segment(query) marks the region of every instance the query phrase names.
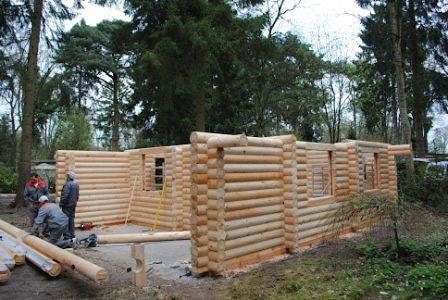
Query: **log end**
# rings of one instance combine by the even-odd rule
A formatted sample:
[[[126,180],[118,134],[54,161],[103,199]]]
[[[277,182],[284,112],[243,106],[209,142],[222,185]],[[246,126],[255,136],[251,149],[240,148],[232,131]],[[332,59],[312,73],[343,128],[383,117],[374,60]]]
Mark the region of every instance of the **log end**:
[[[104,269],[101,269],[96,273],[95,280],[98,283],[103,283],[108,281],[109,280],[109,276],[108,272]]]

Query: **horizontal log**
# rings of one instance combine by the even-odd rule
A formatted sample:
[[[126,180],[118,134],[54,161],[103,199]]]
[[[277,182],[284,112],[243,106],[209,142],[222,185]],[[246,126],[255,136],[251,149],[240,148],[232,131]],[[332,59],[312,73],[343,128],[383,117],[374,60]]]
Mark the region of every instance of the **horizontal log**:
[[[276,213],[281,212],[283,212],[285,206],[281,205],[270,205],[272,206],[255,207],[246,209],[229,211],[224,213],[224,218],[227,222],[228,221],[239,219],[248,218],[252,217],[259,216]]]
[[[85,197],[81,198],[78,202],[77,205],[77,209],[80,207],[86,207],[105,206],[110,205],[121,204],[125,203],[128,204],[129,202],[129,197],[126,195],[122,195],[121,198],[114,198],[108,199],[110,197],[106,197],[109,195],[105,195],[104,197],[98,197],[98,200],[94,199],[97,197],[89,199]]]
[[[26,260],[25,255],[26,250],[22,247],[17,247],[9,245],[1,239],[1,235],[0,238],[0,252],[7,252],[15,262],[15,265],[21,265],[25,264]]]
[[[263,232],[253,235],[243,237],[238,239],[228,240],[224,241],[223,246],[224,246],[222,250],[228,250],[248,245],[255,243],[269,240],[277,238],[282,238],[284,234],[284,229],[275,229],[275,230]],[[210,240],[209,245],[209,249],[215,251],[219,251],[218,247],[216,242]]]
[[[282,164],[283,162],[283,157],[281,156],[275,155],[277,156],[269,155],[234,155],[228,154],[224,156],[224,162],[227,163],[235,163],[239,164],[243,163],[250,164],[248,163],[259,164]]]
[[[224,186],[225,193],[226,192],[251,191],[253,190],[272,189],[279,189],[283,188],[283,182],[278,180],[267,180],[265,181],[260,181],[240,182],[226,183]]]
[[[93,211],[82,212],[76,213],[76,217],[79,219],[86,219],[91,217],[106,216],[108,215],[113,216],[121,214],[126,214],[127,209],[126,208],[122,208],[120,209],[116,209],[108,210],[104,209]]]
[[[28,246],[9,235],[4,232],[5,231],[0,230],[0,234],[2,241],[6,244],[11,248],[15,249],[20,252],[25,252],[26,259],[45,272],[51,276],[54,277],[58,276],[62,270],[61,265],[38,251]]]
[[[106,270],[75,255],[65,250],[51,244],[39,238],[29,234],[1,220],[0,221],[0,229],[16,238],[20,238],[25,244],[41,252],[55,260],[79,272],[85,276],[99,283],[104,282],[108,280],[108,274]]]
[[[128,157],[129,155],[128,153],[124,152],[120,152],[100,151],[94,151],[74,150],[57,150],[55,156],[64,155],[68,157],[69,155],[73,155],[75,157],[79,156],[88,157]]]
[[[97,244],[106,244],[129,243],[137,243],[158,242],[162,241],[183,240],[188,240],[191,236],[189,231],[181,231],[177,232],[163,232],[141,233],[113,234],[97,234]]]
[[[281,148],[263,147],[245,146],[247,147],[238,147],[224,148],[224,155],[266,155],[277,156],[281,156],[283,155],[283,151]]]
[[[233,192],[229,192],[225,193],[224,197],[225,201],[232,201],[247,200],[251,199],[262,198],[278,196],[282,196],[284,191],[282,190],[284,189],[267,189],[263,190],[251,191]]]
[[[138,224],[152,228],[154,224],[154,221],[144,217],[136,216],[131,216],[131,222],[137,224]],[[176,226],[175,222],[165,222],[161,220],[160,219],[157,223],[157,228],[155,229],[164,228],[171,230],[175,228],[176,228]]]
[[[101,173],[93,172],[89,172],[77,173],[76,176],[77,180],[87,179],[91,179],[114,178],[114,179],[121,178],[125,178],[129,176],[129,172],[125,172],[121,171],[123,172],[105,172]],[[66,175],[62,174],[58,174],[56,178],[59,180],[64,180],[65,182]]]
[[[233,172],[238,173],[244,173],[263,172],[279,172],[283,170],[283,165],[275,164],[261,164],[263,165],[257,164],[225,164],[224,167],[224,171],[229,173]]]
[[[220,148],[229,147],[246,146],[248,143],[248,138],[243,134],[239,135],[234,135],[218,136],[214,136],[207,139],[207,147],[210,148]]]
[[[226,269],[227,270],[231,271],[238,268],[244,267],[244,266],[268,260],[286,253],[286,249],[284,245],[281,245],[276,247],[270,248],[252,253],[243,256],[228,260],[226,260],[224,267],[224,273]]]
[[[212,137],[221,137],[232,136],[227,134],[213,133],[196,131],[190,134],[190,141],[192,144],[195,143],[202,144],[207,143],[207,140]]]
[[[274,222],[279,221],[284,219],[284,214],[282,213],[275,213],[267,215],[266,215],[248,218],[242,219],[233,220],[226,222],[224,228],[227,230],[237,229],[238,228],[250,226],[257,225],[270,222]]]
[[[275,179],[280,180],[284,177],[282,172],[264,172],[262,173],[226,173],[223,175],[226,182],[234,182],[255,181],[271,179]]]
[[[284,244],[284,239],[285,238],[281,237],[280,238],[276,238],[269,240],[263,241],[240,247],[228,250],[225,251],[225,257],[226,259],[230,259],[241,256],[251,253],[275,247]]]
[[[279,139],[269,138],[251,137],[247,137],[247,141],[248,141],[247,145],[249,146],[268,147],[276,147],[280,148],[283,146],[283,142]]]
[[[128,204],[123,202],[123,203],[114,204],[96,205],[93,206],[91,205],[77,206],[76,209],[76,213],[88,212],[92,211],[105,210],[127,209],[128,205]]]

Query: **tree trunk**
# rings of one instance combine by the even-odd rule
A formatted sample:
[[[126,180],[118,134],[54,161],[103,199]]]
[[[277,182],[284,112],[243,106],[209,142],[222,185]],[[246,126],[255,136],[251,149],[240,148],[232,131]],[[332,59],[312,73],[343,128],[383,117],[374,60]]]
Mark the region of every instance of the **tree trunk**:
[[[119,78],[118,76],[115,72],[113,75],[113,106],[112,127],[112,131],[111,150],[114,151],[118,151],[119,149],[119,126],[120,122],[119,97]]]
[[[31,32],[29,42],[29,48],[27,62],[27,68],[25,74],[24,102],[23,109],[22,130],[20,148],[20,155],[18,167],[18,179],[15,203],[20,206],[24,206],[25,202],[23,197],[23,193],[26,181],[29,175],[31,167],[32,143],[32,138],[34,115],[35,104],[37,93],[37,83],[38,69],[37,65],[39,44],[40,38],[41,24],[43,5],[43,0],[35,0],[33,11],[31,15]]]
[[[397,107],[397,103],[396,94],[394,94],[392,98],[391,111],[392,117],[393,135],[392,133],[393,138],[393,140],[392,138],[394,144],[399,144],[399,135],[400,137],[399,130],[397,114],[398,112]]]
[[[423,65],[423,57],[422,52],[419,48],[420,41],[417,32],[415,12],[415,5],[414,0],[409,0],[409,16],[410,22],[409,31],[410,29],[409,38],[409,44],[411,64],[412,74],[413,100],[412,106],[413,116],[413,131],[415,138],[415,155],[422,158],[426,152],[426,144],[424,132],[424,120],[426,113],[426,102],[424,90],[425,79]]]
[[[403,59],[401,49],[401,28],[399,28],[400,18],[397,8],[397,0],[389,0],[387,4],[388,8],[391,28],[393,39],[394,69],[395,67],[396,85],[397,85],[396,92],[400,114],[400,120],[402,129],[402,133],[400,142],[406,144],[411,144],[411,159],[407,160],[406,166],[408,182],[412,180],[414,168],[412,157],[411,130],[408,118],[407,102],[405,92],[405,87],[403,69]]]

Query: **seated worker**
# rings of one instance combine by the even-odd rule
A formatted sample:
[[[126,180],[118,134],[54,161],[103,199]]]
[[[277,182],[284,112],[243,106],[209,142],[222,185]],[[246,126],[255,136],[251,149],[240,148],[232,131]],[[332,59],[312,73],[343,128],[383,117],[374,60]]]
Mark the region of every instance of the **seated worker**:
[[[67,238],[71,235],[68,231],[68,218],[62,211],[55,203],[50,203],[47,196],[44,195],[39,198],[38,203],[38,214],[34,221],[34,224],[31,233],[37,233],[38,236],[42,234],[45,226],[50,233],[49,242],[61,248],[65,248],[74,247],[76,244],[76,240],[71,238]]]

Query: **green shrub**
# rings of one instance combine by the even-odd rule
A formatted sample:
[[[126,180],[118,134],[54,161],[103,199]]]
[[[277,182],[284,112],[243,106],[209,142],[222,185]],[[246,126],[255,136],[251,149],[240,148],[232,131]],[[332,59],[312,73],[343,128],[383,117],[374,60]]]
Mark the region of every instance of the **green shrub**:
[[[17,182],[17,175],[14,170],[10,167],[6,166],[0,166],[0,193],[15,193],[16,186]]]
[[[369,243],[355,244],[351,246],[354,251],[359,255],[366,258],[378,258],[383,257],[385,256],[381,249],[380,249],[378,245],[372,242],[367,242]]]
[[[431,207],[435,207],[439,210],[448,211],[448,176],[443,166],[431,166],[429,167],[425,164],[416,164],[415,169],[415,177],[411,185],[406,181],[404,169],[404,164],[402,161],[398,161],[397,165],[398,181],[398,186],[401,198],[408,201],[419,201]]]
[[[408,273],[407,278],[410,286],[420,291],[421,296],[430,296],[435,297],[448,295],[448,267],[445,265],[435,266],[437,265],[422,265],[411,269]]]

